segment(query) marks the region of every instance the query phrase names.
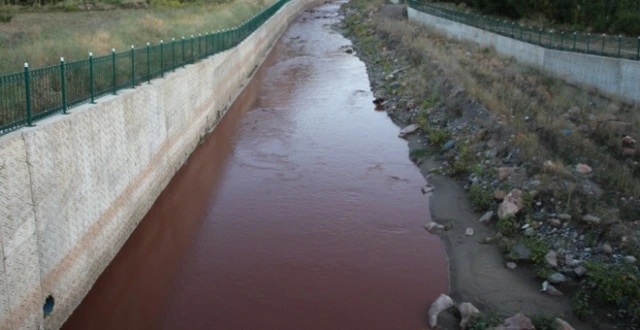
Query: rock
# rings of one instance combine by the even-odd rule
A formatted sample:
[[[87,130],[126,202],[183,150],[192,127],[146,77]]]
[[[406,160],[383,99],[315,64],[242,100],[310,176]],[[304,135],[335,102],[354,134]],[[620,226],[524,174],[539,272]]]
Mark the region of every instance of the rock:
[[[582,220],[585,222],[592,224],[598,224],[601,222],[601,218],[588,214],[584,216],[583,216]]]
[[[433,233],[434,232],[438,230],[443,230],[445,229],[444,225],[442,225],[432,221],[428,223],[424,226],[426,230]]]
[[[636,150],[632,148],[623,148],[622,152],[624,156],[634,156],[636,154]]]
[[[579,173],[584,174],[588,174],[592,172],[593,171],[592,168],[587,165],[583,164],[578,164],[577,166],[576,164],[576,169]]]
[[[473,228],[466,228],[468,229],[464,231],[464,234],[468,236],[473,236],[474,233]]]
[[[580,117],[581,111],[580,107],[576,106],[574,106],[567,111],[566,116],[571,119],[576,119]]]
[[[543,163],[543,169],[546,171],[551,172],[555,172],[558,168],[558,167],[553,161],[549,160],[548,160]]]
[[[458,307],[461,316],[461,320],[460,325],[461,329],[465,329],[470,319],[475,315],[480,314],[480,312],[475,306],[470,303],[461,303]]]
[[[533,324],[531,320],[524,315],[519,313],[505,320],[504,320],[503,324],[493,329],[496,330],[535,330],[535,326]]]
[[[495,190],[494,194],[494,198],[497,200],[501,201],[505,198],[506,194],[506,192],[502,190],[498,189],[499,190]]]
[[[431,306],[428,313],[429,319],[429,324],[431,328],[435,328],[437,324],[438,316],[441,312],[449,308],[454,305],[454,301],[448,296],[442,293]]]
[[[516,268],[517,268],[517,264],[514,262],[507,262],[506,265],[507,268],[513,270]]]
[[[442,147],[443,150],[447,150],[451,149],[455,146],[455,142],[456,141],[450,140],[446,142]]]
[[[547,281],[551,283],[556,284],[562,283],[566,281],[566,277],[563,274],[559,273],[554,273],[547,278]]]
[[[573,271],[576,276],[580,277],[584,276],[587,272],[587,268],[581,265],[577,267],[573,270]]]
[[[632,264],[636,262],[638,260],[633,256],[629,255],[624,257],[625,262],[630,263],[628,264]]]
[[[570,216],[572,215],[566,214],[559,214],[555,217],[558,219],[565,221],[570,221],[572,217]]]
[[[404,127],[399,133],[399,137],[403,138],[404,137],[415,132],[420,128],[418,124],[411,124],[411,125]]]
[[[494,215],[494,212],[492,211],[487,211],[479,220],[479,222],[486,224],[491,222],[492,219]]]
[[[547,281],[544,281],[542,285],[542,289],[541,291],[553,296],[563,296],[563,293],[561,292]]]
[[[517,260],[527,261],[531,259],[532,253],[532,251],[523,244],[521,242],[517,242],[513,247],[511,251],[515,256]]]
[[[558,266],[557,255],[557,254],[554,250],[550,250],[545,256],[545,261],[547,265],[554,268]]]
[[[510,173],[510,169],[506,167],[500,167],[498,170],[498,180],[500,181],[504,181],[509,177]]]
[[[570,324],[565,321],[559,318],[556,318],[555,321],[557,326],[556,329],[559,330],[575,330]]]
[[[374,92],[374,97],[376,100],[381,99],[379,100],[384,100],[385,98],[385,91],[381,89]]]
[[[562,222],[560,220],[556,219],[549,219],[548,221],[550,225],[556,228],[558,228],[562,227]]]
[[[604,253],[609,255],[613,253],[613,251],[612,247],[608,244],[607,245],[606,243],[602,245],[602,250]]]
[[[531,228],[526,228],[523,234],[525,235],[523,236],[529,237],[533,236],[535,233],[535,229],[530,227]]]
[[[429,184],[425,185],[425,186],[421,188],[422,193],[425,194],[426,194],[433,191],[434,189],[434,187]]]
[[[625,145],[632,145],[636,144],[636,140],[631,137],[627,135],[628,136],[623,137],[622,139],[622,143]]]
[[[513,189],[504,199],[500,205],[498,209],[498,217],[501,219],[506,219],[514,216],[523,208],[523,204],[522,193],[519,189]]]

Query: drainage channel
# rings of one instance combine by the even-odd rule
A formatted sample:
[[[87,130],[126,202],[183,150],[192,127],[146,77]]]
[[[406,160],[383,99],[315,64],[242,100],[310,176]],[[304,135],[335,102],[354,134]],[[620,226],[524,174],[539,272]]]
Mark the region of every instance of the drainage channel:
[[[398,129],[382,112],[375,112],[365,66],[358,58],[343,49],[351,43],[331,27],[340,20],[339,1],[304,12],[282,37],[261,69],[215,130],[194,153],[172,181],[63,328],[76,329],[426,329],[426,312],[430,302],[447,289],[447,263],[443,243],[436,237],[425,232],[422,226],[429,220],[428,200],[420,191],[425,182],[417,168],[409,161],[407,143],[397,137]]]

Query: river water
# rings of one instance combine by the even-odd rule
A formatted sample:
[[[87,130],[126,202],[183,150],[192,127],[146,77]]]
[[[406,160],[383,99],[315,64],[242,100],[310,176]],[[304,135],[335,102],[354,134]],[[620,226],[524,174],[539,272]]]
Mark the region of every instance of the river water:
[[[331,27],[340,20],[338,3],[328,3],[302,14],[285,33],[261,69],[223,120],[180,170],[66,324],[63,329],[373,329],[426,329],[426,312],[431,302],[447,289],[447,266],[444,247],[440,240],[422,228],[429,219],[428,198],[420,192],[425,180],[409,159],[406,141],[397,137],[399,129],[381,112],[376,112],[364,63],[343,49],[351,43]]]

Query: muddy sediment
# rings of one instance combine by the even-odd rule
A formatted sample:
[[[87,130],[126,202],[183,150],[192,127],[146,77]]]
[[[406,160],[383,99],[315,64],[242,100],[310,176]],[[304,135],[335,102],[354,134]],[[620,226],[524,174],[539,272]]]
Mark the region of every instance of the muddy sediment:
[[[384,113],[376,112],[364,63],[347,51],[352,44],[331,27],[341,20],[338,11],[342,2],[328,3],[302,14],[288,30],[242,96],[175,177],[66,325],[65,329],[400,329],[426,329],[426,312],[430,303],[449,286],[445,248],[438,237],[424,232],[422,226],[431,219],[426,196],[420,192],[426,181],[407,156],[408,148]]]

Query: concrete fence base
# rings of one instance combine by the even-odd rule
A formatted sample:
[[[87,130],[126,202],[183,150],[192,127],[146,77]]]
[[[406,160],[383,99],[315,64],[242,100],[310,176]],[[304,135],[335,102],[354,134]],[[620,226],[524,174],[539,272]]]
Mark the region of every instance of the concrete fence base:
[[[518,61],[541,70],[548,74],[558,77],[572,83],[596,88],[605,93],[633,101],[640,101],[640,61],[636,61],[576,53],[549,49],[503,36],[467,25],[428,14],[408,7],[408,14],[409,20],[435,29],[445,34],[450,38],[475,42],[483,46],[494,47],[499,54],[512,57]]]
[[[0,137],[0,252],[3,258],[0,262],[0,329],[56,329],[60,327],[88,292],[95,281],[116,254],[156,199],[204,136],[214,128],[278,39],[298,13],[316,2],[312,0],[292,0],[238,46],[145,84],[123,91],[118,95],[99,99],[97,104],[74,108],[69,115],[59,115],[38,122],[36,127],[26,128]],[[45,318],[42,305],[51,296],[54,303],[52,312]]]

